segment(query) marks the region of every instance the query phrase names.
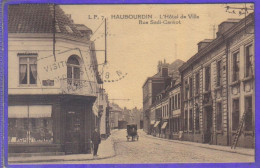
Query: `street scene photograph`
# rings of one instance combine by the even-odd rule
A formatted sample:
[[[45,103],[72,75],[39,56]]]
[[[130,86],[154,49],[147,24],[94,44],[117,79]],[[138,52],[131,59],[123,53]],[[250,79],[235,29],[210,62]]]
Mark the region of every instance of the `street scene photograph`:
[[[126,164],[201,163],[244,163],[251,164],[255,162],[255,30],[254,3],[210,4],[66,4],[52,4],[23,3],[8,5],[7,19],[8,41],[8,108],[6,126],[8,131],[3,134],[8,148],[4,148],[8,153],[6,165],[84,164]]]

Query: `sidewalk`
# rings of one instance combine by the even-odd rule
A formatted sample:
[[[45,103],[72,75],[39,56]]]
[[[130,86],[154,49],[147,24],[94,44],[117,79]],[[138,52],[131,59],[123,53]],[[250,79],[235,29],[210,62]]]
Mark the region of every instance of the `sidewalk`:
[[[41,156],[23,157],[8,157],[8,162],[9,164],[28,163],[32,163],[49,162],[53,162],[72,161],[80,161],[93,160],[93,155],[91,154],[73,154],[71,155],[62,155],[56,156],[58,155],[52,156]],[[114,144],[113,140],[110,135],[106,140],[102,140],[100,145],[99,146],[98,155],[99,155],[97,159],[103,159],[110,158],[115,156]]]
[[[147,137],[156,139],[161,140],[177,143],[182,144],[190,145],[199,147],[209,149],[215,150],[228,152],[232,153],[236,153],[249,156],[255,156],[255,150],[250,148],[246,148],[236,147],[235,149],[231,149],[231,147],[229,146],[214,145],[199,143],[187,141],[173,140],[169,139],[165,139],[157,137],[155,137],[151,135],[147,135],[145,132],[141,131],[140,132],[142,135]]]

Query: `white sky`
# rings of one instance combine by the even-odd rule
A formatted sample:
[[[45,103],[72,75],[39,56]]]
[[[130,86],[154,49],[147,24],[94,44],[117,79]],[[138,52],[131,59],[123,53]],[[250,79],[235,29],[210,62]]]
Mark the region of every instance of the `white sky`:
[[[66,14],[71,14],[72,18],[76,24],[84,24],[95,32],[92,38],[95,42],[96,46],[96,50],[104,50],[104,25],[103,23],[97,31],[96,30],[102,22],[101,15],[107,18],[108,35],[107,40],[107,54],[109,65],[104,68],[106,72],[110,72],[110,79],[118,79],[116,72],[118,70],[128,74],[123,79],[112,83],[105,82],[104,87],[109,95],[109,99],[130,99],[129,101],[117,100],[113,101],[123,107],[131,108],[135,107],[142,108],[142,87],[147,77],[154,75],[157,70],[157,64],[159,60],[166,59],[167,63],[172,63],[175,59],[179,59],[186,61],[197,52],[197,43],[204,39],[213,39],[213,24],[217,28],[220,23],[230,18],[240,18],[245,17],[234,14],[227,13],[224,4],[214,4],[208,5],[196,4],[175,4],[173,5],[65,5],[61,6]],[[180,15],[196,14],[200,19],[183,19],[180,25],[169,24],[147,25],[142,25],[138,24],[138,20],[130,19],[111,19],[111,15],[117,15],[136,14],[153,14],[153,20],[158,20],[159,16],[165,14]],[[97,52],[97,57],[100,64],[104,62],[104,52]],[[92,17],[97,14],[101,19],[89,19],[89,14]],[[245,4],[233,4],[229,6],[244,7]]]

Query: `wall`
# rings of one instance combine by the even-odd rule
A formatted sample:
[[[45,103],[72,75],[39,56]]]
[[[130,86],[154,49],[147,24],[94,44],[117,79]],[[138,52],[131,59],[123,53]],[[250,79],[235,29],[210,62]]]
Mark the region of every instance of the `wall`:
[[[24,94],[28,92],[28,86],[23,86],[19,84],[19,58],[18,54],[37,53],[37,85],[30,85],[30,93],[35,94],[62,94],[62,83],[60,79],[67,77],[67,69],[66,62],[71,55],[77,55],[81,60],[81,79],[83,80],[94,81],[91,83],[85,83],[84,86],[83,91],[75,92],[78,94],[85,94],[94,95],[95,93],[96,85],[95,87],[96,80],[94,71],[91,65],[92,62],[89,50],[89,44],[85,42],[79,42],[59,37],[56,38],[56,62],[54,61],[53,50],[53,39],[48,37],[48,35],[45,37],[34,35],[28,35],[24,37],[14,36],[16,35],[9,35],[8,47],[8,64],[9,68],[8,75],[13,77],[8,79],[9,87],[9,94]],[[54,80],[54,86],[43,86],[42,80]],[[70,93],[73,92],[72,90],[66,91]]]

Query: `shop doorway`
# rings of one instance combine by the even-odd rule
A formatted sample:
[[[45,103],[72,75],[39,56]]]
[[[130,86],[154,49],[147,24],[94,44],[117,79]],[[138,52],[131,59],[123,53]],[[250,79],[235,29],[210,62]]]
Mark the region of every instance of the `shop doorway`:
[[[83,135],[84,137],[84,117],[81,116],[82,113],[84,109],[79,106],[68,106],[66,113],[65,135],[65,153],[67,154],[71,154],[82,153],[83,148],[82,144],[84,143],[82,142],[81,141]]]

